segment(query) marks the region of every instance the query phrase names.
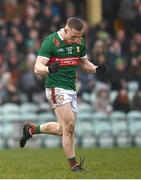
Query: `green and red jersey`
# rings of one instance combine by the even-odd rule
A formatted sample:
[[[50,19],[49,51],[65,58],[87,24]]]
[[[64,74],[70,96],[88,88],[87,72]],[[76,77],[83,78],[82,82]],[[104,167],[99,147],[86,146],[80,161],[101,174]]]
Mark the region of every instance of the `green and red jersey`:
[[[52,34],[45,38],[38,53],[38,56],[42,56],[43,58],[47,59],[47,65],[51,64],[57,61],[60,63],[60,68],[58,72],[56,73],[49,73],[45,78],[45,85],[47,88],[58,87],[63,88],[69,90],[76,90],[75,82],[76,76],[76,70],[79,64],[79,63],[82,59],[87,57],[86,52],[85,41],[82,37],[81,42],[81,44],[75,44],[73,43],[69,44],[63,40],[61,36],[60,35],[59,31]]]

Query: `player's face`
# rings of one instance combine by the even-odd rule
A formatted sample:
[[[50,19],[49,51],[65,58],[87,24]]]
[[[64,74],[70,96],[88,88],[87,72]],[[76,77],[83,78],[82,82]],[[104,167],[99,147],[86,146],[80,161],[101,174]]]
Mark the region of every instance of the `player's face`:
[[[65,40],[69,42],[70,43],[74,43],[81,44],[81,38],[83,34],[83,30],[81,31],[77,31],[76,29],[70,28],[65,28]]]

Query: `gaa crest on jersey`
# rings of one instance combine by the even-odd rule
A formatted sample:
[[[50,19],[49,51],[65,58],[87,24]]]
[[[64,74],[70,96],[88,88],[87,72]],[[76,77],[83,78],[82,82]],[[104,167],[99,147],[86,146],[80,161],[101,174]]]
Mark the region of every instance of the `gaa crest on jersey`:
[[[80,50],[80,47],[79,46],[75,47],[78,49],[76,49],[79,54]]]
[[[53,38],[53,43],[54,41],[55,46],[59,47],[60,46],[60,42],[55,38]]]
[[[56,97],[57,103],[61,104],[59,103],[62,103],[64,100],[64,95],[59,95]]]

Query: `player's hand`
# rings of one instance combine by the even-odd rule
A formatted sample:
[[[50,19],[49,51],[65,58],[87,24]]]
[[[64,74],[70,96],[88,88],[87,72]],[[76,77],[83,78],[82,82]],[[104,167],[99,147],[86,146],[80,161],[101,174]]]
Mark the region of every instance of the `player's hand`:
[[[107,68],[105,64],[103,64],[99,65],[96,69],[96,73],[99,74],[104,74],[107,70]]]
[[[60,66],[59,62],[56,62],[48,66],[48,69],[49,73],[57,73],[59,70]]]

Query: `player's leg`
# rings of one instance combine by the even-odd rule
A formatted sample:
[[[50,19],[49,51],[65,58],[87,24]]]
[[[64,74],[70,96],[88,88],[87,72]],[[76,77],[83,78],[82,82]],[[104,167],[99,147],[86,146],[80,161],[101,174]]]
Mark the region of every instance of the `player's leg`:
[[[75,156],[74,147],[74,130],[75,118],[73,112],[72,112],[70,103],[66,103],[68,104],[64,104],[63,106],[59,106],[55,109],[55,113],[57,117],[61,124],[63,133],[62,138],[62,142],[66,156],[68,157],[66,158],[70,158],[74,156]]]
[[[75,123],[75,119],[76,113],[72,111],[72,108],[70,103],[68,103],[62,106],[58,106],[55,110],[55,113],[58,119],[59,120],[62,127],[62,133],[63,131],[62,138],[62,143],[65,154],[68,160],[72,171],[79,171],[84,170],[81,166],[81,164],[76,161],[75,154],[74,134]]]
[[[25,123],[23,126],[23,135],[21,139],[20,140],[20,147],[22,147],[22,149],[25,145],[27,140],[31,138],[33,135],[38,134],[48,134],[61,136],[62,134],[62,128],[59,122],[50,122],[43,124],[39,125],[35,125],[35,124],[28,122],[30,123]]]
[[[47,123],[39,125],[36,125],[32,123],[28,123],[24,124],[23,129],[23,135],[21,139],[20,140],[20,146],[23,148],[25,145],[27,140],[31,138],[33,136],[31,135],[38,134],[48,134],[57,135],[61,136],[62,134],[62,128],[59,122],[49,122]],[[54,93],[53,95],[54,89],[55,88],[50,88],[52,89],[46,89],[46,92],[47,100],[48,98],[50,102],[51,100],[52,108],[54,108],[56,107],[56,105],[57,104],[53,103]]]
[[[46,123],[39,125],[32,124],[31,129],[30,127],[29,132],[31,135],[38,134],[46,134],[57,135],[61,136],[62,134],[62,128],[59,122],[49,122],[47,123]]]
[[[60,124],[61,123],[55,122],[47,122],[49,123],[41,124],[40,127],[40,132],[46,134],[57,135],[62,136],[62,128]]]

